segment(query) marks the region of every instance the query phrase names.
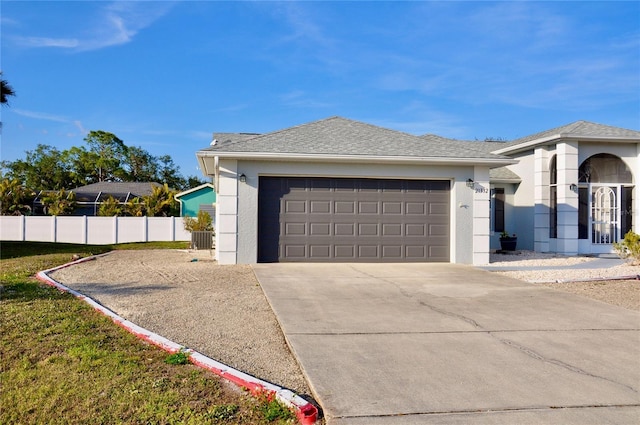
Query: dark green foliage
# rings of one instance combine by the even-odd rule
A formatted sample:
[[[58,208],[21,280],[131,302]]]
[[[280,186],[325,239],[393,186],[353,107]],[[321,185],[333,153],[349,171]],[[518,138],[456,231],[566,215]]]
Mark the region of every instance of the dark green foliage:
[[[169,155],[155,156],[140,147],[128,146],[114,134],[101,131],[90,131],[85,138],[85,146],[75,146],[67,150],[61,151],[52,146],[39,144],[33,151],[26,151],[26,158],[22,160],[0,162],[4,175],[12,180],[16,179],[23,185],[35,191],[69,189],[104,181],[141,182],[153,182],[166,183],[171,189],[182,190],[199,181],[194,177],[190,177],[188,181],[180,174],[179,169]]]
[[[0,182],[0,215],[25,215],[31,212],[31,208],[30,204],[33,200],[35,193],[21,185],[17,179],[5,179]]]
[[[0,103],[3,105],[8,105],[8,97],[11,96],[15,96],[15,92],[11,85],[4,78],[0,78]],[[0,77],[2,74],[2,72],[0,72]]]

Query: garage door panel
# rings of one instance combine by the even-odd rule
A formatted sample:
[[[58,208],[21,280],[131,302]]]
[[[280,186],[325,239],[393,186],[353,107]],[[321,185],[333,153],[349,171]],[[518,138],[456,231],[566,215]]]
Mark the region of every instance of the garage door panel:
[[[382,245],[382,258],[387,259],[401,260],[403,257],[403,247],[400,245]]]
[[[449,255],[449,251],[448,247],[440,246],[429,246],[428,249],[428,254],[429,258],[434,258],[437,262],[438,258],[441,261],[448,261]]]
[[[294,223],[288,222],[290,223],[284,223],[284,234],[287,236],[293,235],[296,236],[302,235],[306,235],[306,223]]]
[[[448,218],[449,212],[449,208],[448,204],[442,203],[435,203],[431,202],[428,209],[430,217],[431,216],[438,215],[443,216],[447,216]]]
[[[306,213],[306,202],[304,201],[296,201],[287,200],[283,203],[285,207],[284,210],[286,213]]]
[[[309,247],[310,251],[310,255],[312,258],[323,259],[329,259],[332,257],[330,256],[331,246],[328,244],[324,245],[310,245]]]
[[[259,185],[258,261],[449,261],[449,181],[414,181],[367,179],[292,178],[261,177]]]
[[[284,247],[284,255],[289,258],[295,258],[302,259],[306,258],[306,246],[304,245],[293,245],[285,244]]]
[[[339,201],[334,203],[335,213],[338,214],[351,214],[355,213],[355,202],[353,201]]]
[[[425,261],[427,257],[426,254],[426,247],[423,245],[411,246],[413,245],[407,245],[405,248],[405,255],[407,258],[416,259],[425,259]]]
[[[377,245],[358,245],[358,254],[359,258],[369,259],[373,259],[378,258],[378,252],[379,246]]]
[[[422,223],[418,223],[420,224],[407,224],[405,227],[405,235],[411,237],[411,236],[418,237],[423,237],[427,235],[426,226],[426,224]]]
[[[353,245],[334,245],[334,257],[337,259],[348,259],[352,260],[356,258],[355,253],[357,248]]]
[[[359,201],[358,204],[358,209],[360,214],[379,214],[379,203],[375,202]]]
[[[429,236],[448,236],[448,226],[440,225],[429,225],[428,230],[429,228],[429,233],[428,231]]]
[[[334,223],[334,232],[335,236],[354,236],[355,234],[355,226],[357,226],[353,223]]]
[[[402,202],[384,202],[383,201],[382,206],[383,215],[400,214],[402,214]]]
[[[331,227],[330,223],[311,223],[309,227],[310,229],[310,236],[331,236]]]
[[[405,211],[407,215],[425,215],[426,211],[427,211],[426,207],[425,202],[406,202],[405,207]]]
[[[331,202],[329,201],[323,201],[311,200],[313,201],[309,201],[309,210],[312,214],[329,213],[331,212]]]
[[[401,236],[402,234],[402,227],[403,227],[401,223],[393,224],[385,223],[387,224],[382,224],[382,236]]]
[[[358,226],[358,235],[361,236],[378,236],[379,234],[378,224],[376,223],[359,223]]]

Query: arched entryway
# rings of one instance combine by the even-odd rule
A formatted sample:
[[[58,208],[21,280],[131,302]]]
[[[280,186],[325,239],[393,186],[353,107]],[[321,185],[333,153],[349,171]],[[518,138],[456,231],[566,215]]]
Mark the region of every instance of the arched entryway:
[[[633,196],[633,174],[627,165],[617,156],[605,153],[600,153],[587,158],[579,167],[579,183],[578,187],[579,207],[579,237],[582,252],[609,252],[612,244],[618,241],[632,228]]]

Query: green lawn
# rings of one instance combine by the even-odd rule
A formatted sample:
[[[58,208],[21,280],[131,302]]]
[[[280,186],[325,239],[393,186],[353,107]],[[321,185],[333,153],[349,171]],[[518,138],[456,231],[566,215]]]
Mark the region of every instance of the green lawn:
[[[219,377],[190,365],[167,364],[168,353],[135,338],[82,301],[36,281],[33,276],[36,272],[69,262],[74,254],[85,256],[117,249],[186,248],[187,242],[135,244],[104,246],[19,242],[3,242],[0,246],[0,424],[59,424],[80,423],[103,424],[244,424],[291,423],[292,414],[265,400],[259,400],[222,382]]]

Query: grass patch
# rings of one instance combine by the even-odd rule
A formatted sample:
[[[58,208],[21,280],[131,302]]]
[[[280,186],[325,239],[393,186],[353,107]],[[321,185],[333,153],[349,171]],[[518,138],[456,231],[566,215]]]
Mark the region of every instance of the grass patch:
[[[189,249],[190,241],[167,242],[127,243],[123,244],[103,245],[69,244],[65,243],[3,241],[0,245],[0,259],[20,258],[26,256],[32,257],[39,255],[62,254],[69,254],[69,259],[72,254],[84,254],[84,256],[95,254],[100,254],[115,250],[161,249]]]
[[[184,365],[189,363],[189,354],[181,350],[180,351],[169,355],[165,358],[165,363],[172,365]]]
[[[0,248],[0,325],[0,380],[2,387],[0,394],[0,423],[27,424],[64,424],[68,423],[187,424],[259,424],[274,423],[264,409],[268,401],[251,397],[246,393],[228,389],[217,376],[189,364],[179,367],[164,363],[168,353],[137,339],[75,297],[40,283],[32,278],[36,272],[68,262],[73,254],[82,256],[104,252],[122,246],[99,246],[4,242]],[[140,249],[158,248],[158,244],[127,244],[127,248]],[[275,419],[278,423],[291,423],[283,416]]]
[[[263,415],[266,420],[272,423],[278,421],[290,421],[295,419],[295,416],[291,410],[273,397],[267,396],[261,397],[261,402],[260,409]]]

